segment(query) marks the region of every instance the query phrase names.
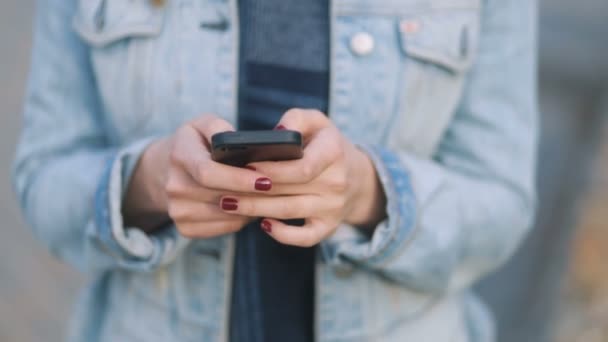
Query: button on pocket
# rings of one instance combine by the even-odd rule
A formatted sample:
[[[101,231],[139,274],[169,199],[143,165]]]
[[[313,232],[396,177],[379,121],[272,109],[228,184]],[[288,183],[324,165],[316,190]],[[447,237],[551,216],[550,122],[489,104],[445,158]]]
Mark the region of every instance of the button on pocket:
[[[116,139],[131,139],[139,134],[149,134],[149,127],[157,111],[157,94],[159,74],[158,62],[156,52],[160,50],[158,38],[162,32],[167,5],[160,7],[155,6],[151,0],[79,0],[77,11],[73,19],[73,26],[77,34],[90,48],[90,59],[102,105],[104,118],[108,128]]]
[[[354,35],[351,39],[350,44],[351,49],[356,55],[363,56],[370,54],[373,51],[375,42],[371,34],[364,32],[359,32]]]
[[[78,6],[78,10],[73,21],[73,25],[76,31],[86,42],[95,47],[99,47],[104,46],[128,37],[149,37],[159,35],[162,29],[164,11],[158,6],[147,0],[134,0],[130,1],[118,0],[80,0]]]
[[[479,17],[481,12],[479,8],[466,9],[432,10],[420,13],[399,16],[397,30],[400,50],[403,56],[402,90],[399,107],[401,112],[395,126],[401,128],[390,132],[393,139],[416,155],[426,157],[431,156],[436,150],[459,104],[465,84],[465,75],[475,61],[479,36]]]
[[[450,11],[438,11],[414,17],[404,17],[399,22],[399,32],[402,49],[407,56],[423,62],[432,63],[453,72],[460,72],[469,68],[474,59],[476,49],[479,20],[479,12],[472,10],[454,10]]]
[[[354,266],[350,265],[339,265],[334,267],[334,274],[339,278],[343,279],[348,278],[352,276],[355,270],[354,271]]]

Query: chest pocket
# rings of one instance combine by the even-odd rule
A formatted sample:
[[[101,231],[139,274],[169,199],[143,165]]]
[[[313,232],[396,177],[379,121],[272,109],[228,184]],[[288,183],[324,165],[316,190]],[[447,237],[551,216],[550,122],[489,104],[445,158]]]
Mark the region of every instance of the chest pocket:
[[[151,0],[80,0],[73,24],[76,32],[90,48],[90,55],[94,74],[107,122],[110,127],[109,131],[117,135],[116,139],[123,140],[127,135],[132,136],[143,135],[154,114],[155,83],[156,79],[155,56],[156,46],[163,27],[165,10],[161,7],[155,6]]]
[[[366,143],[381,143],[393,148],[404,149],[421,156],[430,156],[434,151],[453,115],[461,97],[465,76],[475,59],[478,43],[480,6],[478,0],[429,0],[421,1],[399,0],[383,0],[371,2],[363,0],[337,0],[334,6],[335,19],[334,38],[333,93],[334,97],[332,114],[341,128],[348,132],[368,132],[364,138]]]

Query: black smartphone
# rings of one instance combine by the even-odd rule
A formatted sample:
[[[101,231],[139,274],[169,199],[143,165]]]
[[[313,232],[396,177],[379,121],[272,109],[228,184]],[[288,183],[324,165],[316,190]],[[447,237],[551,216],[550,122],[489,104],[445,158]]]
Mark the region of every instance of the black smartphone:
[[[249,131],[227,132],[218,133],[212,136],[211,147],[213,160],[224,164],[241,167],[253,162],[266,161],[280,161],[298,159],[302,158],[303,152],[302,137],[299,132],[287,130],[266,130],[262,131]]]

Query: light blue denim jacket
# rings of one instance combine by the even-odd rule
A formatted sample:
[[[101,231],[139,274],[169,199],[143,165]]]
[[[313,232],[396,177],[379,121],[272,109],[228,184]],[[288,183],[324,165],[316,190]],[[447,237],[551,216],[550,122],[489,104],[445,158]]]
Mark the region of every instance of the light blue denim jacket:
[[[320,246],[317,264],[315,329],[317,341],[425,341],[482,342],[494,340],[492,320],[482,304],[469,291],[471,284],[506,261],[530,227],[535,205],[534,176],[537,133],[535,38],[536,9],[532,0],[332,0],[331,4],[330,117],[343,133],[371,155],[387,197],[388,218],[377,226],[371,238],[344,224]],[[14,167],[14,184],[26,217],[38,237],[60,258],[93,276],[91,283],[78,303],[69,337],[73,341],[226,341],[234,246],[233,235],[205,240],[187,240],[171,226],[152,236],[122,223],[121,210],[124,191],[140,154],[151,140],[168,134],[185,121],[207,111],[236,122],[238,23],[237,0],[39,0],[32,66],[24,111],[24,125]]]

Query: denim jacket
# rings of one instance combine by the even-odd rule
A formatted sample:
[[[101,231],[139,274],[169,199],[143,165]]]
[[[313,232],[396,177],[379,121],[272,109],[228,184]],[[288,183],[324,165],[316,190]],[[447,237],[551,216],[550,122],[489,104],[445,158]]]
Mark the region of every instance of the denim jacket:
[[[343,133],[372,157],[387,198],[387,216],[370,237],[345,224],[320,245],[316,267],[315,332],[317,341],[417,341],[483,342],[494,340],[492,318],[470,290],[471,284],[506,261],[530,228],[535,205],[534,175],[537,134],[536,82],[536,8],[533,0],[331,0],[330,117]],[[41,0],[38,5],[32,66],[24,109],[23,131],[14,166],[14,183],[24,214],[40,240],[59,258],[92,275],[91,283],[78,302],[69,339],[75,341],[226,341],[234,243],[232,235],[202,240],[186,240],[172,226],[152,235],[124,225],[121,213],[123,195],[139,156],[152,140],[171,133],[182,123],[208,111],[235,123],[238,67],[238,0]]]

